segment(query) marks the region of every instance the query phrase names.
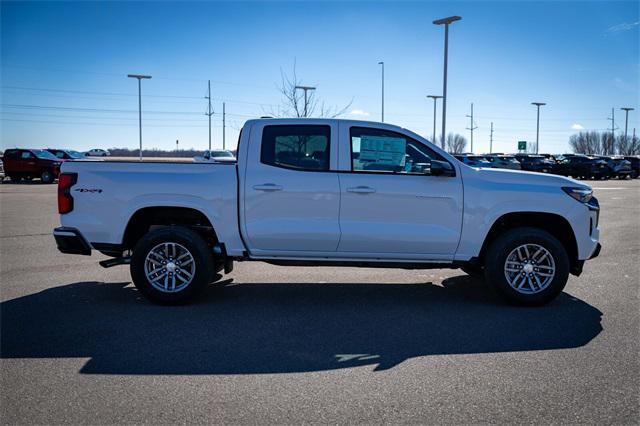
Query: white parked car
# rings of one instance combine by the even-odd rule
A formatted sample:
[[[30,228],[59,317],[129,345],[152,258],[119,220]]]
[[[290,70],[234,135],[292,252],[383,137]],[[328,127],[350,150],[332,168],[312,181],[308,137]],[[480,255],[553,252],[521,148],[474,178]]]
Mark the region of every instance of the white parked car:
[[[427,269],[432,268],[460,268],[469,274],[483,276],[488,284],[514,304],[535,305],[547,303],[563,291],[569,274],[580,275],[585,261],[599,255],[599,205],[589,186],[565,177],[521,171],[469,167],[415,133],[390,124],[332,119],[262,119],[246,121],[240,136],[237,162],[204,163],[64,162],[59,180],[58,202],[62,226],[53,231],[60,252],[89,255],[94,249],[114,258],[100,262],[105,267],[129,263],[133,281],[142,294],[156,302],[177,303],[191,299],[216,278],[216,271],[231,272],[234,261],[262,261],[285,266],[317,265]]]
[[[195,156],[193,159],[194,162],[235,162],[236,158],[231,151],[223,150],[210,150],[212,151],[206,150],[202,156]]]
[[[85,155],[90,156],[94,156],[103,157],[110,156],[110,152],[106,150],[100,149],[92,149],[84,153]]]

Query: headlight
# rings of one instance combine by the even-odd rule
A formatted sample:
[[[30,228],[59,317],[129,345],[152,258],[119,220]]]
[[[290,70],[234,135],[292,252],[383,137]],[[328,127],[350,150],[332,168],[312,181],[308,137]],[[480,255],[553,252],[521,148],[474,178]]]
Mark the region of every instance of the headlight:
[[[580,187],[562,187],[563,191],[573,198],[582,203],[588,203],[591,198],[592,198],[593,194],[593,190],[588,188]]]

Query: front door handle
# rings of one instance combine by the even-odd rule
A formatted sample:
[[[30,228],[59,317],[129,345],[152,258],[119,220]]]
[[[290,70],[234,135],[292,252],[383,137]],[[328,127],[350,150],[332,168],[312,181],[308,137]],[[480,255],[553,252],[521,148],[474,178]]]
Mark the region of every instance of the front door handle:
[[[375,189],[367,186],[356,186],[358,187],[353,187],[347,188],[347,192],[358,193],[366,194],[371,193],[375,193],[376,191]]]
[[[258,185],[254,185],[253,188],[255,190],[262,191],[266,191],[270,192],[275,191],[279,191],[283,189],[283,187],[282,186],[271,183],[264,183],[266,184]]]

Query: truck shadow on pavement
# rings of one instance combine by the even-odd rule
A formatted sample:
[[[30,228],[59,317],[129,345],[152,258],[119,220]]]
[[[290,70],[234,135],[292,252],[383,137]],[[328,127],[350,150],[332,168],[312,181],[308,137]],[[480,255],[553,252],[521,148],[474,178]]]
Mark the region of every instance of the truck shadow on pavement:
[[[247,284],[210,287],[201,302],[192,305],[172,307],[152,305],[142,298],[130,283],[81,282],[50,289],[1,303],[1,358],[91,358],[80,371],[86,374],[247,374],[305,372],[371,365],[377,370],[389,369],[410,358],[444,354],[466,354],[575,348],[585,345],[601,332],[601,312],[594,307],[565,293],[547,307],[523,308],[507,306],[490,294],[482,284],[465,275],[444,280],[443,285],[423,284]]]

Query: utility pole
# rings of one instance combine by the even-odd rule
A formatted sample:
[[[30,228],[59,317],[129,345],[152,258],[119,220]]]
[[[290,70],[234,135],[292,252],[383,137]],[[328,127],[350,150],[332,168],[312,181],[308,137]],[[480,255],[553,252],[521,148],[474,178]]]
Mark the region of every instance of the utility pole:
[[[628,117],[629,111],[633,111],[635,109],[633,108],[628,107],[624,107],[620,109],[624,111],[625,111],[626,116],[625,117],[625,134],[624,139],[625,137],[625,142],[626,144],[628,133]]]
[[[537,106],[537,117],[536,138],[535,153],[538,154],[539,150],[539,133],[540,113],[540,106],[542,106],[546,105],[546,103],[538,102],[533,102],[530,104]]]
[[[210,80],[208,80],[208,96],[204,96],[206,97],[204,98],[208,100],[208,108],[206,113],[204,114],[208,116],[208,137],[209,135],[208,142],[208,150],[211,151],[211,117],[214,113],[213,108],[212,110],[211,95],[210,84]]]
[[[223,150],[225,149],[226,143],[225,139],[226,121],[226,105],[224,101],[223,103]]]
[[[316,87],[306,86],[295,86],[295,90],[299,89],[304,91],[304,117],[306,118],[308,115],[308,99],[307,92],[310,91],[316,90]]]
[[[142,132],[141,109],[141,79],[151,79],[152,77],[147,75],[129,74],[128,77],[131,78],[135,78],[138,80],[139,98],[139,161],[142,161]]]
[[[493,122],[491,122],[490,139],[490,155],[492,152],[493,135]]]
[[[442,124],[442,134],[441,147],[444,151],[445,147],[446,127],[446,111],[447,89],[447,78],[448,56],[448,41],[449,25],[454,22],[459,20],[462,18],[459,16],[452,16],[433,21],[433,24],[438,25],[445,25],[444,52],[444,61],[443,84],[443,101]]]
[[[612,108],[612,113],[611,118],[607,118],[610,120],[611,120],[611,146],[612,148],[615,143],[615,117],[614,112],[615,114],[615,108]],[[606,154],[610,154],[608,151],[609,146],[604,148],[608,150],[607,151]]]
[[[470,127],[466,129],[471,131],[470,132],[470,142],[471,146],[470,149],[472,153],[474,152],[473,147],[473,133],[477,126],[474,127],[473,112],[473,103],[471,103],[471,114],[466,116],[470,118]]]
[[[443,97],[444,96],[436,95],[428,95],[427,98],[432,98],[434,102],[433,115],[433,136],[432,143],[436,144],[436,110],[437,104],[436,106],[437,99],[439,99]]]
[[[381,120],[384,124],[384,75],[384,62],[382,61],[377,63],[382,66],[381,91]]]

